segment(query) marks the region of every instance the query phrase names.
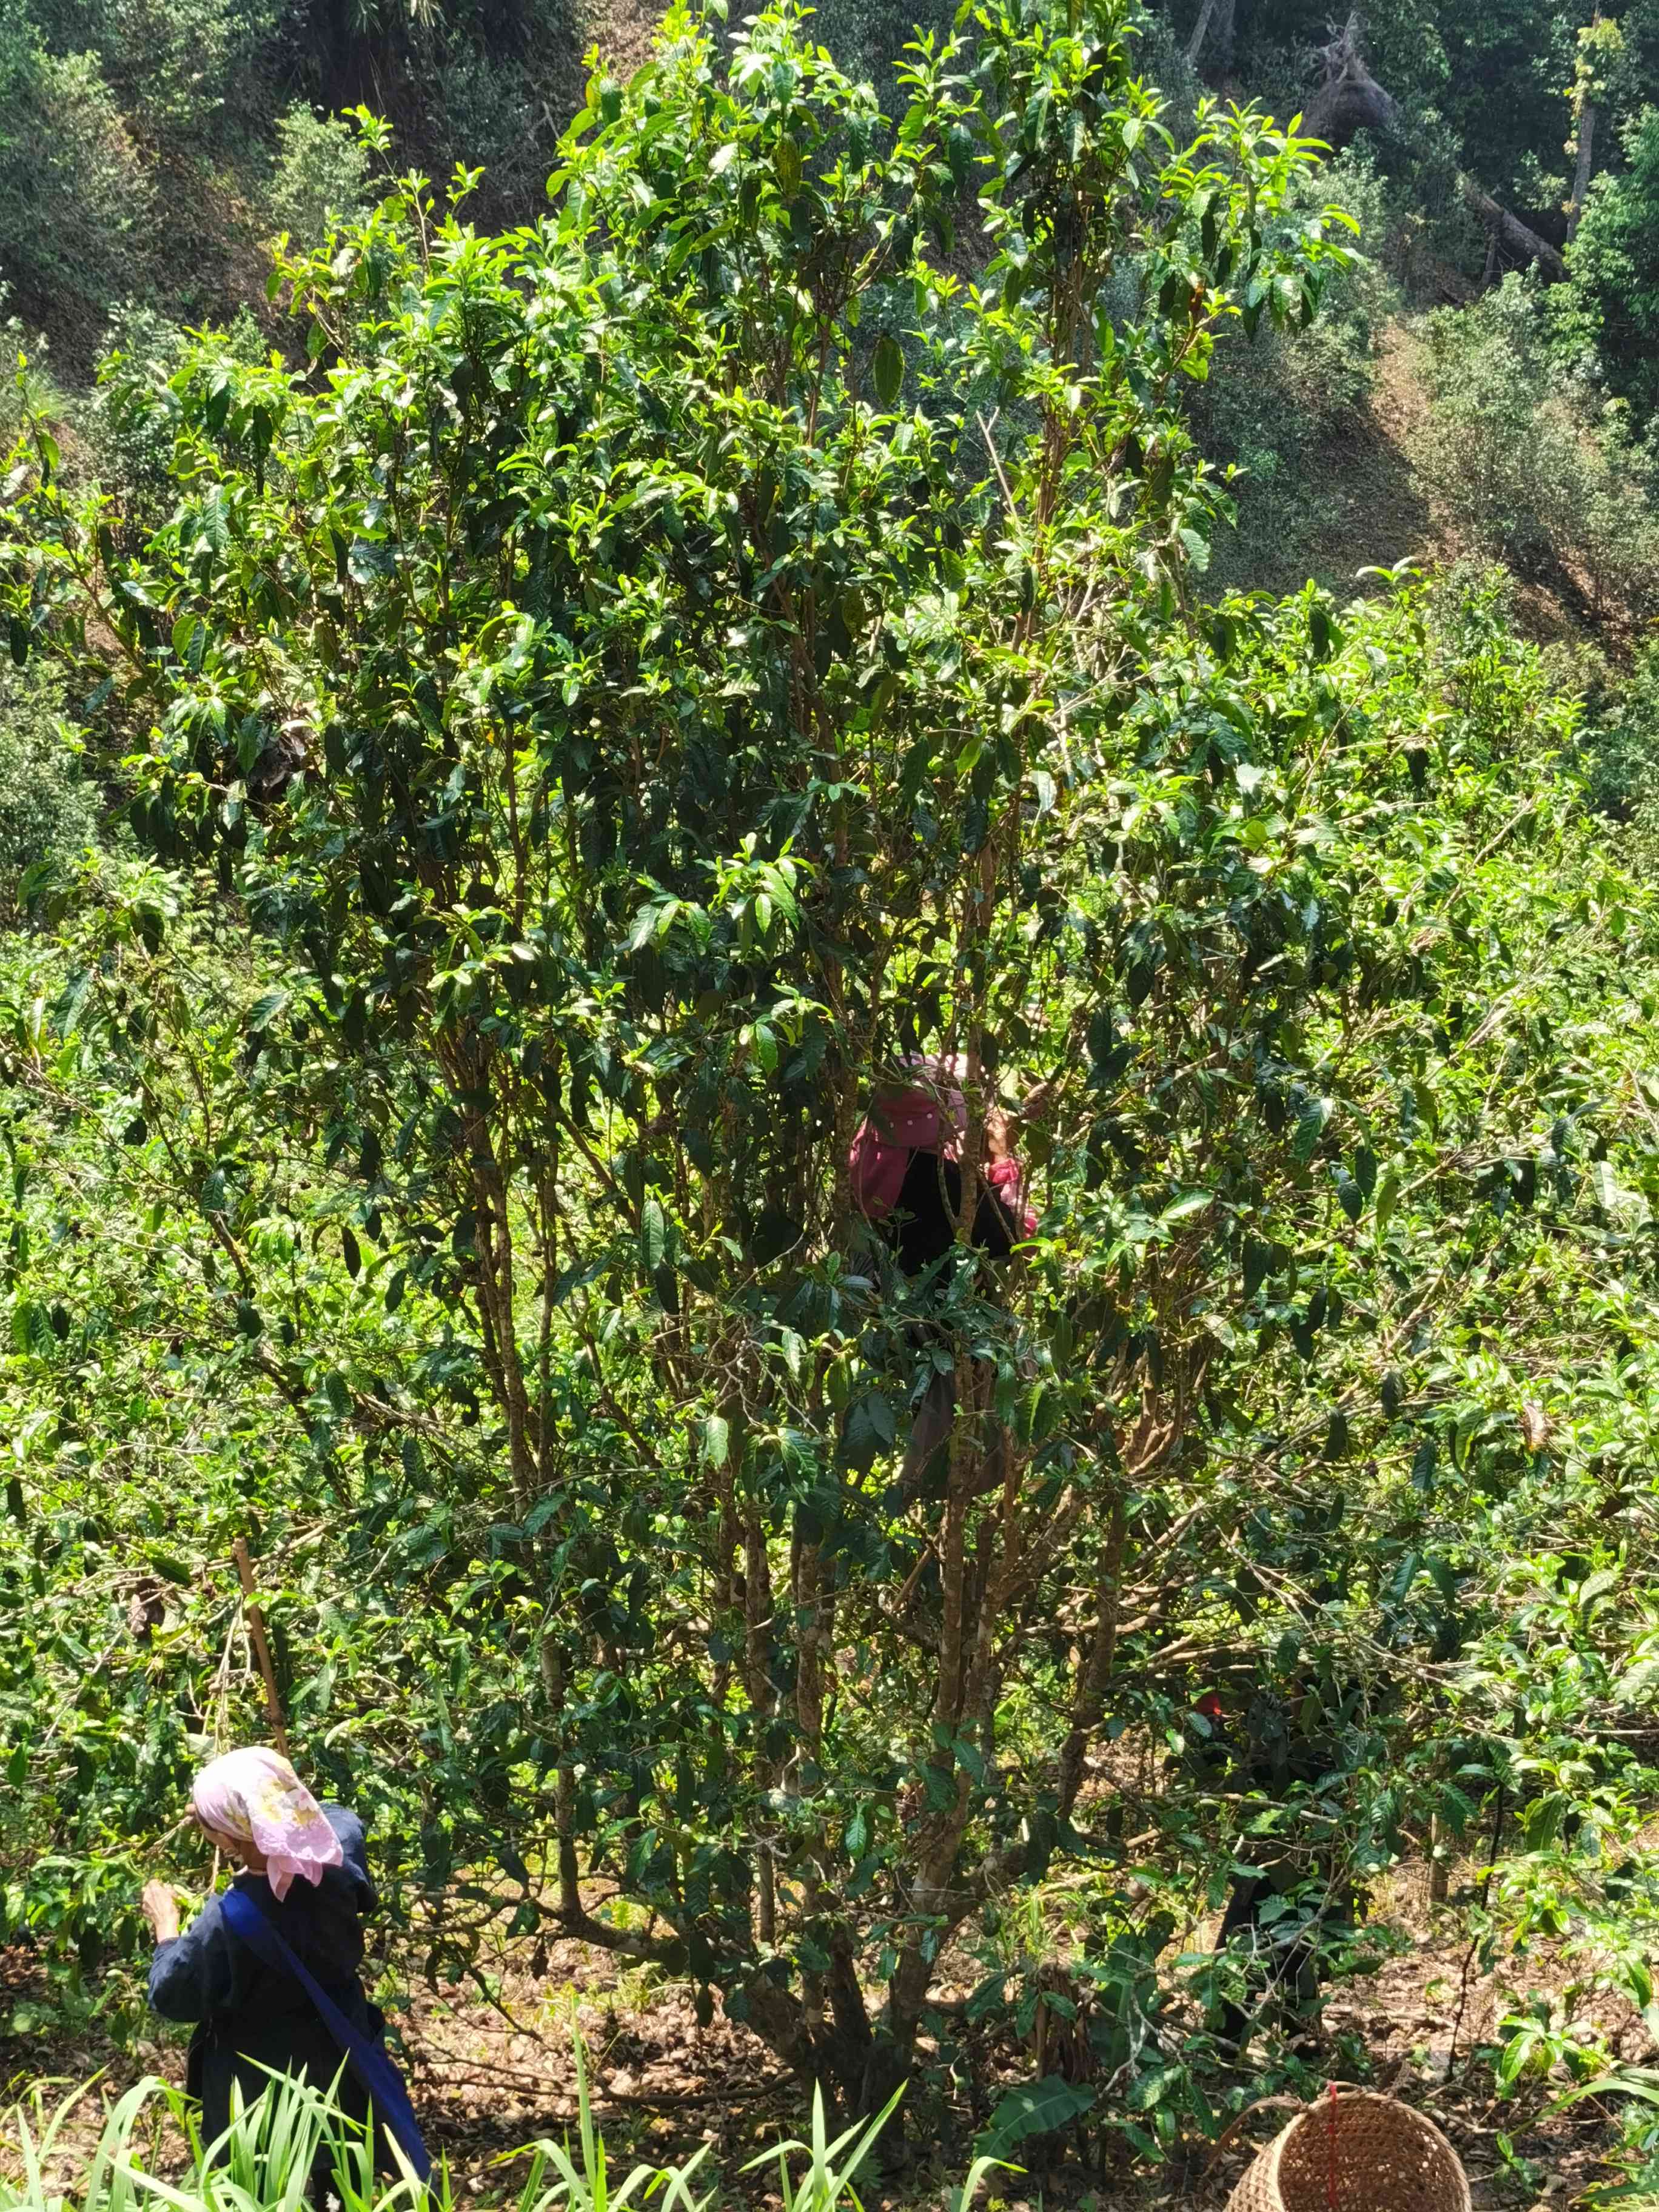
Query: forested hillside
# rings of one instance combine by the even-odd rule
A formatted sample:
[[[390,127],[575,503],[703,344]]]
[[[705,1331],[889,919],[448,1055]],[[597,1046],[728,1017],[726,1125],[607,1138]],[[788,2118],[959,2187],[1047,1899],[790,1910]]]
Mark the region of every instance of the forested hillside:
[[[1052,2192],[1146,2196],[1236,2176],[1260,2100],[1367,2081],[1437,2112],[1491,2203],[1655,2194],[1659,1650],[1659,15],[1514,1],[1353,16],[1250,1],[994,0],[956,19],[854,7],[587,19],[536,0],[0,0],[0,255],[8,346],[0,688],[0,2042],[13,2082],[180,2063],[143,2007],[145,1878],[206,1890],[220,1862],[185,1812],[203,1761],[284,1729],[303,1775],[367,1820],[386,1921],[372,1958],[433,2111],[506,2021],[490,2123],[441,2123],[457,2161],[556,2126],[566,2004],[586,2000],[613,2120],[763,2083],[787,2128],[817,2090],[845,2121],[878,2119],[889,2185],[997,2154]]]

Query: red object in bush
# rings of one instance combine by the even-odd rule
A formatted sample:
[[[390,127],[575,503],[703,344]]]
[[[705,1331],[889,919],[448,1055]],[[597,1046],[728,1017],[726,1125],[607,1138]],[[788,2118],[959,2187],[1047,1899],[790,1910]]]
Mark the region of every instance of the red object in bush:
[[[918,1152],[941,1152],[946,1158],[958,1158],[966,1115],[955,1066],[941,1060],[919,1060],[911,1064],[935,1080],[936,1090],[916,1087],[891,1090],[879,1095],[854,1138],[848,1158],[852,1198],[860,1212],[873,1224],[884,1218],[896,1204],[911,1160]],[[1023,1199],[1024,1170],[1017,1158],[1009,1158],[986,1163],[982,1176],[1026,1237],[1036,1234],[1036,1217]]]
[[[896,1204],[911,1158],[916,1152],[939,1150],[940,1108],[927,1092],[913,1091],[879,1099],[856,1133],[848,1154],[853,1200],[867,1219],[878,1223]],[[954,1133],[945,1151],[953,1157],[957,1149]]]

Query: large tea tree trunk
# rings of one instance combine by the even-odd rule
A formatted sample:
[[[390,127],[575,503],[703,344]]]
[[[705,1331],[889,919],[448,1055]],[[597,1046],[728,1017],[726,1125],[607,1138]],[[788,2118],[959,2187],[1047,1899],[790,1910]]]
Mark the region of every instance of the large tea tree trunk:
[[[179,514],[149,539],[34,491],[52,549],[17,615],[77,656],[112,640],[131,690],[111,729],[156,726],[136,821],[158,851],[217,849],[331,1048],[314,1057],[332,1147],[358,1159],[392,1311],[411,1283],[437,1315],[410,1370],[484,1431],[439,1515],[465,1592],[477,1547],[513,1580],[483,1579],[471,1629],[522,1671],[469,1725],[529,1784],[489,1802],[457,1782],[430,1822],[432,1882],[495,1859],[512,1912],[688,1974],[809,2078],[866,2110],[908,2073],[942,1945],[971,1913],[1066,1850],[1113,1681],[1122,1606],[1151,1633],[1179,1602],[1154,1560],[1174,1515],[1135,1492],[1182,1468],[1218,1346],[1199,1286],[1232,1269],[1255,1116],[1247,1085],[1210,1096],[1191,1036],[1265,1020],[1220,933],[1256,892],[1212,863],[1187,803],[1140,811],[1136,764],[1190,742],[1125,718],[1188,690],[1186,603],[1215,501],[1179,401],[1233,312],[1295,318],[1332,252],[1316,218],[1280,240],[1272,217],[1313,159],[1247,115],[1206,116],[1199,142],[1164,164],[1121,0],[1008,9],[924,65],[896,138],[785,11],[763,15],[726,55],[709,21],[679,9],[629,90],[596,80],[542,228],[495,240],[447,224],[413,183],[333,254],[284,270],[320,369],[300,375],[207,344],[181,374]],[[904,1281],[849,1208],[845,1158],[869,1085],[918,1049],[963,1055],[969,1131],[957,1252],[925,1291]],[[995,1280],[971,1251],[980,1131],[1001,1081],[1063,1070],[1049,1145],[1048,1236]],[[891,1456],[940,1362],[955,1371],[958,1407],[942,1496],[896,1494]],[[1142,1050],[1171,1078],[1155,1136],[1116,1096]],[[970,295],[943,258],[969,191],[990,252]],[[1052,1756],[1023,1749],[1007,1712],[1036,1697],[1060,1717]],[[1136,270],[1144,296],[1122,332],[1096,311],[1114,270]],[[1175,633],[1175,670],[1152,673],[1152,639]],[[597,1875],[631,1909],[595,1910]]]

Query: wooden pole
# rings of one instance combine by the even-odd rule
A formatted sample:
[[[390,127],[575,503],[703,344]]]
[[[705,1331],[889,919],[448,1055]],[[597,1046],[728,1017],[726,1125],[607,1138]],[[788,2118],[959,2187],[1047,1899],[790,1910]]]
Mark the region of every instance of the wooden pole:
[[[240,1536],[234,1540],[234,1554],[245,1598],[249,1626],[265,1691],[267,1713],[278,1751],[287,1759],[290,1753],[262,1610],[253,1597],[256,1586],[246,1540]]]

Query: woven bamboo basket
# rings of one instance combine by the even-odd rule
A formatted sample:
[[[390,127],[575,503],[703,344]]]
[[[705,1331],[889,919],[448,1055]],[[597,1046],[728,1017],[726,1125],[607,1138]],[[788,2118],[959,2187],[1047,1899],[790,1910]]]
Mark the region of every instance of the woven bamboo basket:
[[[1425,2116],[1391,2098],[1364,2091],[1349,2091],[1321,2100],[1290,2123],[1256,2157],[1229,2198],[1227,2212],[1471,2212],[1470,2191],[1461,2162],[1442,2131]]]

